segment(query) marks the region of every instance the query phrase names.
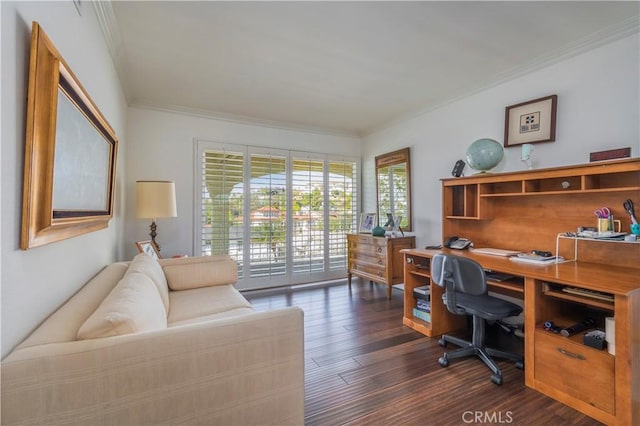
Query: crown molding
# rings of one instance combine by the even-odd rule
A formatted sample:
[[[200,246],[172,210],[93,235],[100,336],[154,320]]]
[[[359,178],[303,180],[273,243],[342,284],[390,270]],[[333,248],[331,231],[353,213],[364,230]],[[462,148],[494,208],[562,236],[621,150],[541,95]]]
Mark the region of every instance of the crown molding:
[[[112,5],[111,0],[96,0],[91,2],[95,12],[96,17],[102,31],[105,42],[115,67],[121,83],[125,97],[129,103],[131,96],[131,91],[127,79],[122,77],[127,75],[126,71],[127,68],[124,56],[125,54],[119,28]]]

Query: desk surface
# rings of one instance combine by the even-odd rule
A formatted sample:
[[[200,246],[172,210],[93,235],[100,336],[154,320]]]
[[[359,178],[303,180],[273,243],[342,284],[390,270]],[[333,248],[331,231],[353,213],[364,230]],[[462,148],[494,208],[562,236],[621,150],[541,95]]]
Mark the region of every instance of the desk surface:
[[[546,265],[525,264],[512,261],[506,257],[500,256],[477,254],[467,251],[444,249],[439,250],[423,249],[404,249],[403,253],[426,257],[432,257],[440,253],[451,254],[471,258],[480,263],[484,268],[499,272],[542,280],[550,281],[613,294],[627,296],[634,292],[640,292],[640,259],[638,268],[613,266],[603,264],[575,261]]]

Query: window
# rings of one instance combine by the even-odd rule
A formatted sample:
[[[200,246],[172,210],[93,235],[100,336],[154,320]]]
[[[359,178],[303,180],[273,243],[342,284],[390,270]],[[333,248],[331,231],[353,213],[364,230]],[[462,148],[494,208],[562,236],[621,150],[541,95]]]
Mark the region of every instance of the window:
[[[200,188],[196,203],[195,254],[231,254],[239,263],[239,277],[238,288],[261,288],[345,277],[347,261],[346,235],[356,229],[358,207],[357,188],[357,159],[336,157],[322,154],[222,144],[198,141],[197,156],[199,174],[196,178]]]

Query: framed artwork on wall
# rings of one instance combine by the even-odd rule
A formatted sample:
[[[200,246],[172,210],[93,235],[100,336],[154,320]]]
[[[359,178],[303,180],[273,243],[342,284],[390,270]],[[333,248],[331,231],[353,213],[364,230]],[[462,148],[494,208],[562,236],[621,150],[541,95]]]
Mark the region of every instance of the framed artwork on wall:
[[[105,228],[113,215],[114,188],[118,141],[113,130],[38,23],[34,22],[32,26],[31,50],[27,107],[27,121],[24,168],[21,248],[24,250]]]
[[[371,233],[373,228],[376,226],[376,222],[377,214],[375,213],[361,213],[359,227],[359,233]]]
[[[505,107],[505,126],[504,147],[526,144],[546,142],[555,142],[557,99],[556,94]]]

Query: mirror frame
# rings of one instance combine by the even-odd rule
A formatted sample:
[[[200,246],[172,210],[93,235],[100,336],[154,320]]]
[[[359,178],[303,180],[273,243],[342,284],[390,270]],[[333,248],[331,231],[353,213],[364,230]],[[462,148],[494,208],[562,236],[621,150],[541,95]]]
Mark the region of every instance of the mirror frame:
[[[32,30],[28,94],[23,188],[22,227],[20,246],[24,250],[106,228],[113,215],[114,192],[117,150],[118,143],[115,133],[55,47],[36,21],[32,23]],[[104,206],[91,210],[64,206],[54,208],[53,195],[56,166],[56,131],[58,122],[70,117],[59,115],[57,98],[64,94],[76,109],[77,114],[74,118],[86,119],[89,126],[93,127],[107,146],[104,164],[105,169],[100,171],[106,178],[105,187],[100,192],[98,202]],[[78,169],[73,177],[77,184],[74,189],[79,194],[92,192],[91,178]],[[86,157],[78,158],[72,156],[86,154],[87,150],[79,149],[61,152],[60,154],[71,154],[73,160],[84,162],[92,160]],[[87,141],[79,137],[66,140],[64,146],[79,147]]]
[[[378,173],[380,168],[405,163],[406,165],[406,174],[407,180],[406,184],[407,210],[407,217],[406,217],[408,225],[402,228],[403,231],[412,231],[411,191],[411,178],[410,155],[410,149],[409,147],[381,155],[375,157],[375,168],[377,213],[381,222],[386,215],[386,212],[380,212],[380,198],[379,177]]]

